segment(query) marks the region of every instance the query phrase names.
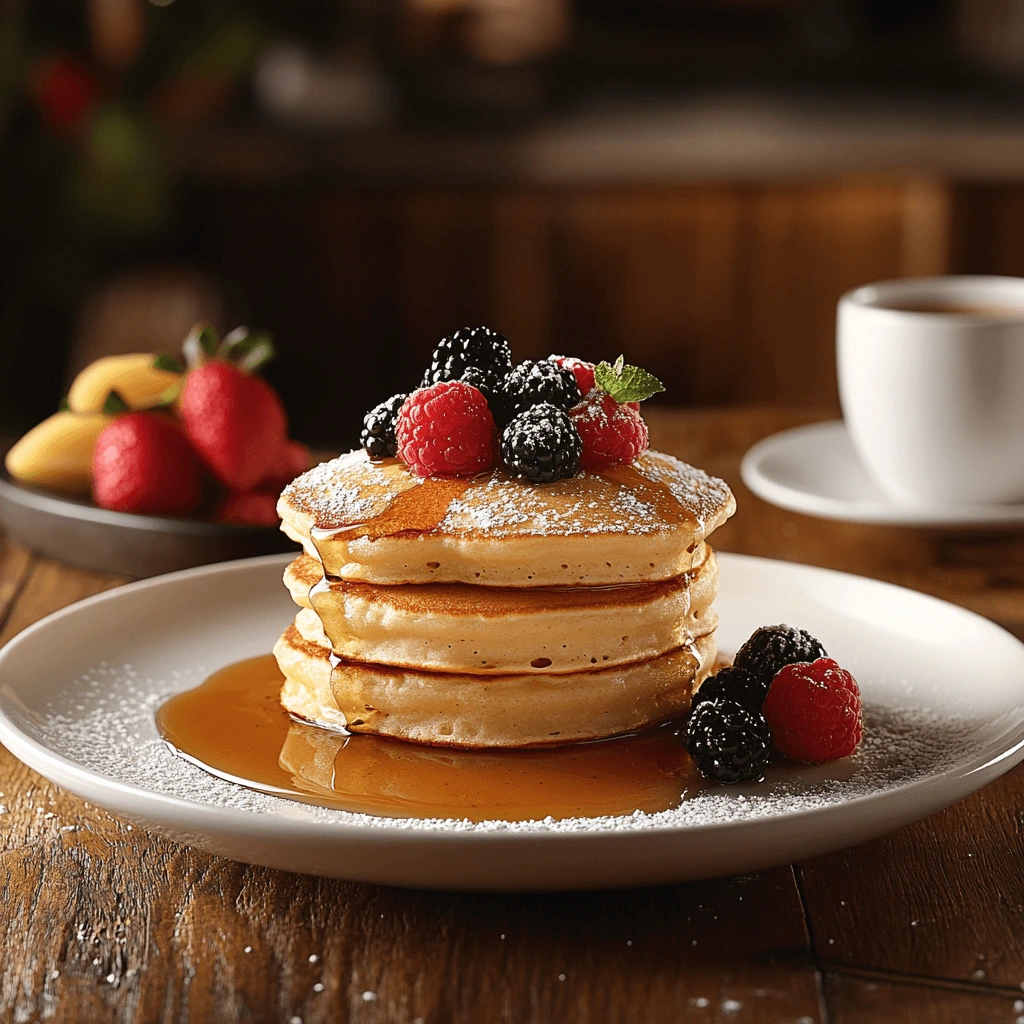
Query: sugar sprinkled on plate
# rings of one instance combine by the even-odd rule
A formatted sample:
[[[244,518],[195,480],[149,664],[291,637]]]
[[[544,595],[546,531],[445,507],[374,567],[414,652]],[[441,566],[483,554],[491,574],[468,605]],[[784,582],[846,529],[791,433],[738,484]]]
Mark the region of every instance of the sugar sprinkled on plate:
[[[832,806],[882,791],[899,788],[970,760],[978,752],[977,722],[938,715],[922,708],[866,706],[865,740],[855,759],[813,769],[793,768],[788,776],[743,788],[714,786],[691,793],[676,808],[655,813],[639,812],[625,816],[518,821],[491,820],[474,823],[464,819],[381,818],[277,798],[215,777],[173,754],[156,732],[154,712],[168,696],[200,684],[208,673],[204,665],[160,679],[140,679],[135,670],[101,664],[67,687],[29,727],[40,742],[95,773],[154,792],[196,803],[331,825],[484,832],[534,832],[627,831],[709,825],[746,819],[761,819]],[[86,712],[74,710],[77,703],[85,703]]]

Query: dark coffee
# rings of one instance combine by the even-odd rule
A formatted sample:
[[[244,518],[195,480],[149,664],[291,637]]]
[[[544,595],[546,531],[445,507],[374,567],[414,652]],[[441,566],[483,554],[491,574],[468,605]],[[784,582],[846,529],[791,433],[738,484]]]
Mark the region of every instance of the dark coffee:
[[[1024,306],[1016,306],[1008,304],[930,300],[908,301],[899,302],[895,301],[882,304],[883,308],[901,311],[944,314],[970,317],[989,320],[1024,320]]]

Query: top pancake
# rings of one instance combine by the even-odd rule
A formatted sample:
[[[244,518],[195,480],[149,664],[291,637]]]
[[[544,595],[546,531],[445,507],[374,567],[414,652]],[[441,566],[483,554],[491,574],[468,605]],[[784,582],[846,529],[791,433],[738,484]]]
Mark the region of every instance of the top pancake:
[[[586,473],[545,485],[530,484],[499,470],[470,479],[416,477],[400,460],[373,461],[361,450],[322,464],[299,477],[283,491],[278,506],[283,531],[321,560],[329,576],[382,584],[457,582],[491,586],[615,585],[676,577],[701,560],[703,540],[733,513],[736,503],[726,483],[667,455],[648,451],[631,466],[616,466],[600,474]]]

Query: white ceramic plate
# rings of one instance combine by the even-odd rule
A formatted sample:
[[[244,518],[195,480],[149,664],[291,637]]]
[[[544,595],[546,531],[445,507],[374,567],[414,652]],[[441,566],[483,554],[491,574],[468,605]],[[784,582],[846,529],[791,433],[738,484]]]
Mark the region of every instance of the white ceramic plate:
[[[655,884],[753,870],[857,843],[927,815],[974,791],[1024,758],[1024,645],[986,619],[924,595],[832,571],[741,556],[721,555],[720,615],[722,649],[734,650],[757,625],[785,620],[808,628],[859,678],[865,699],[867,734],[857,758],[829,766],[789,769],[767,784],[705,789],[673,811],[615,819],[470,824],[372,818],[300,804],[247,790],[206,774],[170,753],[154,732],[153,712],[166,695],[194,685],[221,665],[266,652],[295,611],[279,579],[286,558],[275,556],[209,566],[148,580],[96,596],[50,616],[19,635],[0,652],[0,740],[32,768],[84,798],[172,839],[236,859],[297,871],[395,885],[460,889],[549,889]]]
[[[942,528],[956,527],[995,528],[1024,525],[1024,504],[961,505],[922,507],[899,505],[885,496],[869,476],[856,454],[842,420],[834,420],[789,430],[768,437],[751,448],[744,457],[741,469],[743,480],[754,493],[772,504],[808,515],[844,521],[882,525]]]

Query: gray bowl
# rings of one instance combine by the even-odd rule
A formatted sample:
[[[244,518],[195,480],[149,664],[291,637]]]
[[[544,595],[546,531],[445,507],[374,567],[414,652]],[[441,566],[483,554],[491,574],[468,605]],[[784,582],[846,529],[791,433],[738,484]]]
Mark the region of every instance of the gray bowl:
[[[0,523],[9,536],[36,552],[73,565],[114,574],[145,577],[214,562],[298,549],[295,545],[276,528],[232,525],[194,519],[126,513],[102,509],[85,500],[22,485],[0,470]]]

